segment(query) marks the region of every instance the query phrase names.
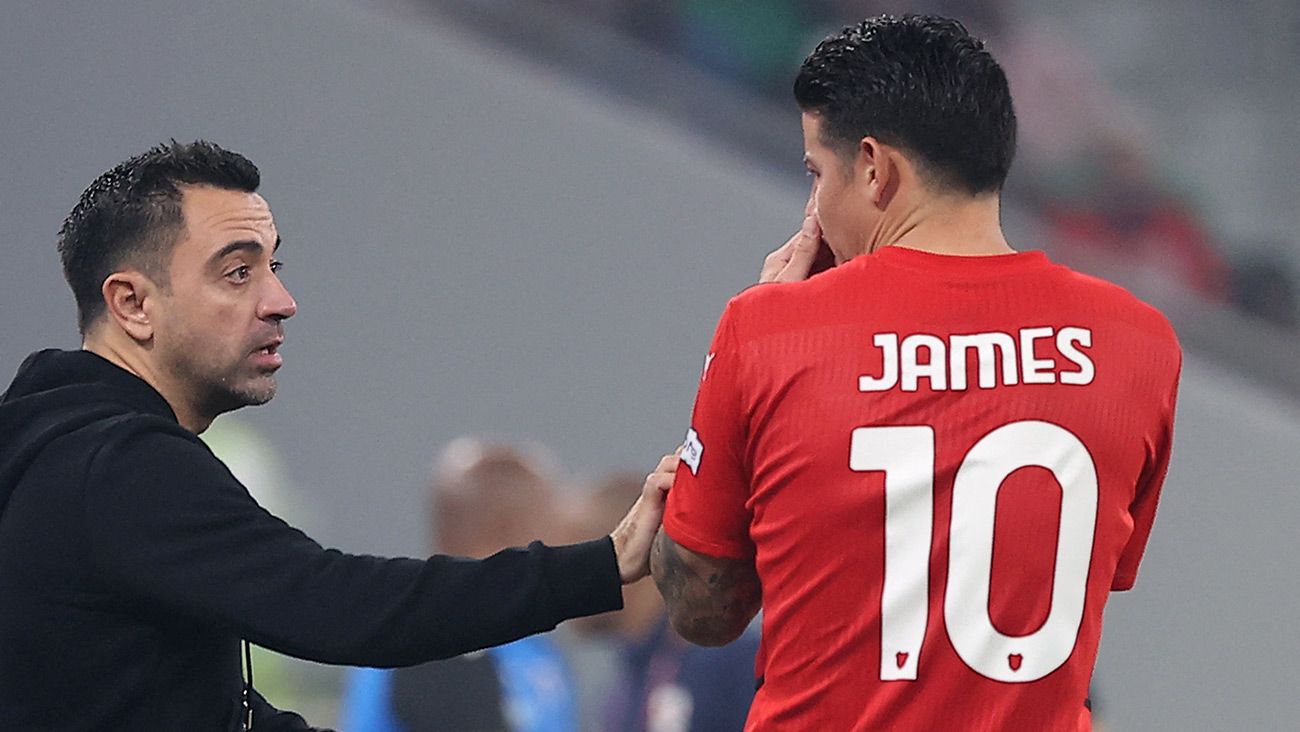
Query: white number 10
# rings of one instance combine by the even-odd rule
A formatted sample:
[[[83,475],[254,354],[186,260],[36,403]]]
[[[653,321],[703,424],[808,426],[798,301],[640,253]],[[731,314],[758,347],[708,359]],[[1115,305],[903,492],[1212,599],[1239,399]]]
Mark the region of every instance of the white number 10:
[[[965,456],[956,474],[953,487],[944,620],[952,645],[968,667],[989,678],[1006,682],[1028,682],[1041,679],[1064,664],[1072,653],[1081,626],[1097,509],[1098,485],[1095,465],[1083,442],[1064,428],[1042,421],[1019,421],[1002,426],[979,440]],[[885,563],[881,611],[881,653],[880,676],[881,680],[915,680],[928,618],[936,436],[930,426],[859,427],[852,432],[849,467],[856,472],[885,472]],[[1012,472],[1031,465],[1049,469],[1062,488],[1060,518],[1049,614],[1042,626],[1026,636],[1006,636],[994,627],[989,611],[996,501],[1000,485]]]

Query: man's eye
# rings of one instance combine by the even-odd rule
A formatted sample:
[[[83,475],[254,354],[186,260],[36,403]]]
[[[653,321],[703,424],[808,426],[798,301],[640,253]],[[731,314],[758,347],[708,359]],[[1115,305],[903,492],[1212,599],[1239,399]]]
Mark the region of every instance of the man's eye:
[[[271,272],[278,274],[284,266],[283,262],[277,260],[273,260],[270,265]]]
[[[241,265],[227,273],[227,278],[240,282],[247,280],[251,274],[251,270],[249,266],[245,265]]]

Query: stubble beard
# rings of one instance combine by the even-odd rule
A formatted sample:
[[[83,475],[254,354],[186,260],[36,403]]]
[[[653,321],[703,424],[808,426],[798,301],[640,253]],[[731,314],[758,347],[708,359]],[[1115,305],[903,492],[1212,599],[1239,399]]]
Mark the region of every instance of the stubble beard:
[[[267,403],[275,396],[277,385],[274,374],[256,370],[247,360],[250,354],[245,353],[233,359],[216,354],[197,342],[186,343],[172,355],[173,370],[186,385],[194,405],[200,413],[210,418],[247,406],[255,406]]]

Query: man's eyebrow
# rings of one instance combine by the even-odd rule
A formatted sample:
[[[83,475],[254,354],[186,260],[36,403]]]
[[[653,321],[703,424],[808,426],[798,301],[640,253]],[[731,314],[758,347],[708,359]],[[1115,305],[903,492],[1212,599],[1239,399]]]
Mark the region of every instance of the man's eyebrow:
[[[239,251],[246,251],[255,255],[260,255],[264,248],[262,244],[255,240],[240,240],[229,243],[221,248],[209,258],[209,263],[216,263],[232,253]]]
[[[272,248],[272,253],[277,252],[282,242],[281,237],[277,234],[276,240]]]

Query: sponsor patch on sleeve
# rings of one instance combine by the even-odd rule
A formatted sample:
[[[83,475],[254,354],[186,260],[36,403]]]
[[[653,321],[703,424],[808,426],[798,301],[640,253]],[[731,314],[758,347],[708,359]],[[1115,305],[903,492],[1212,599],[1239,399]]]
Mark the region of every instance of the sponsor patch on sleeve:
[[[702,457],[704,446],[700,440],[698,434],[694,428],[689,428],[682,448],[681,461],[689,467],[693,475],[697,475]]]

